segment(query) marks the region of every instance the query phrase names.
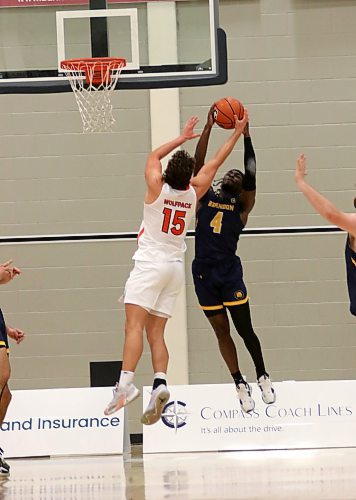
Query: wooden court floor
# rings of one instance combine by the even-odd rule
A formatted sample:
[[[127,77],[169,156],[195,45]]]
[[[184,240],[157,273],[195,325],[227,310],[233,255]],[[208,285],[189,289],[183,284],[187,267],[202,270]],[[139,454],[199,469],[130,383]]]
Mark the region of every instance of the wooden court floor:
[[[288,500],[332,500],[356,499],[356,448],[335,449],[227,452],[160,454],[142,454],[141,446],[133,446],[130,454],[123,456],[96,456],[9,460],[11,467],[11,476],[0,481],[0,500],[70,500],[172,500],[181,499],[198,500],[249,499]]]

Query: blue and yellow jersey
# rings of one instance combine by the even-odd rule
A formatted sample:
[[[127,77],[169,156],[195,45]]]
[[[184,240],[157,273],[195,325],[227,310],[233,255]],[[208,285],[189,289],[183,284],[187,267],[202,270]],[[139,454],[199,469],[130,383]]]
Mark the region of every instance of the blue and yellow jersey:
[[[350,300],[350,313],[356,316],[356,252],[352,250],[350,246],[349,237],[347,239],[345,250],[346,267],[347,277],[347,281],[348,289]]]
[[[244,226],[241,221],[240,214],[241,208],[239,198],[219,198],[211,187],[206,194],[200,201],[200,206],[197,212],[195,247],[195,259],[201,262],[220,262],[235,256],[239,238]]]

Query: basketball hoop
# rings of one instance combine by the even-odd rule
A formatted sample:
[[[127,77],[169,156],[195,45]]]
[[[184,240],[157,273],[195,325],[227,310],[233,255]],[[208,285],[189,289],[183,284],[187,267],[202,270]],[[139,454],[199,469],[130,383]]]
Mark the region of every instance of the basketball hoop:
[[[61,66],[69,81],[76,98],[83,124],[83,132],[110,132],[115,121],[110,97],[111,93],[115,88],[123,67],[127,64],[125,58],[115,58],[103,57],[101,58],[93,58],[65,60],[61,62]]]

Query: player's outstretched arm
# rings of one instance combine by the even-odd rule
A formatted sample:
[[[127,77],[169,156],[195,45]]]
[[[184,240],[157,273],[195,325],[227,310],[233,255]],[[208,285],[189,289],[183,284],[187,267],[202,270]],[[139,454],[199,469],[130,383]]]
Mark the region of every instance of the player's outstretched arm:
[[[180,135],[176,138],[166,143],[152,151],[147,158],[145,170],[145,179],[149,190],[157,191],[160,192],[162,185],[162,167],[161,160],[175,149],[190,140],[200,136],[193,131],[198,122],[198,118],[193,115],[186,123]]]
[[[12,280],[15,277],[21,273],[20,269],[12,266],[12,260],[8,260],[8,261],[2,264],[0,264],[0,285],[5,284]]]
[[[21,330],[7,326],[7,335],[12,339],[18,344],[19,344],[23,341],[25,337],[25,333]]]
[[[346,231],[356,237],[356,214],[346,213],[341,211],[325,197],[317,191],[307,182],[305,178],[307,174],[306,161],[304,154],[301,154],[297,160],[295,175],[295,180],[299,188],[310,203],[320,215],[333,224]]]
[[[214,111],[215,103],[210,107],[207,117],[207,120],[202,133],[196,147],[195,154],[195,159],[196,161],[194,171],[194,176],[196,176],[205,163],[205,159],[209,140],[211,131],[214,121],[213,115]]]
[[[191,184],[196,190],[198,200],[202,198],[209,188],[219,167],[221,166],[232,151],[238,139],[241,135],[248,121],[248,113],[245,108],[243,118],[239,121],[235,115],[235,127],[233,132],[225,143],[220,148],[216,153],[215,156],[204,165],[196,176],[192,178]]]
[[[244,136],[244,177],[242,185],[241,201],[243,209],[243,212],[247,215],[250,213],[255,203],[256,195],[256,158],[253,146],[249,128],[249,123],[247,123],[245,128],[243,132]]]

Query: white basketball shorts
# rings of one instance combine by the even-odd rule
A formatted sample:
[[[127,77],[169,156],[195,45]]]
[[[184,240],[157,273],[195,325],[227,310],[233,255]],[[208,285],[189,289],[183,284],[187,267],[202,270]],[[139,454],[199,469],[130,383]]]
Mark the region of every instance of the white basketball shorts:
[[[160,262],[135,261],[135,265],[130,274],[125,286],[125,290],[122,299],[125,304],[133,304],[138,305],[150,312],[151,314],[168,318],[172,316],[176,300],[179,293],[184,282],[184,264],[182,261]]]

